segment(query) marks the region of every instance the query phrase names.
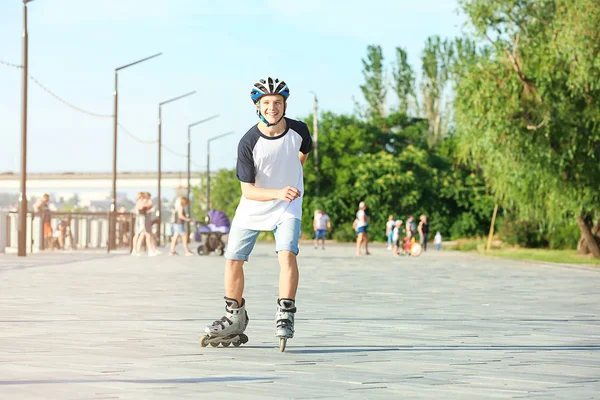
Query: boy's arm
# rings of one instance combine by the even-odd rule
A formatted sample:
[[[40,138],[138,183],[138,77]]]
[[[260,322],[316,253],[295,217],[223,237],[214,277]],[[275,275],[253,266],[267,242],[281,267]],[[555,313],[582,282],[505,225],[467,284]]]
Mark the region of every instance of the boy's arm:
[[[278,200],[290,202],[300,197],[300,191],[296,188],[290,186],[280,189],[268,189],[256,187],[253,183],[241,182],[242,195],[248,200],[261,201],[265,201]]]
[[[306,154],[299,152],[299,158],[302,165],[303,167],[308,157],[308,153]]]

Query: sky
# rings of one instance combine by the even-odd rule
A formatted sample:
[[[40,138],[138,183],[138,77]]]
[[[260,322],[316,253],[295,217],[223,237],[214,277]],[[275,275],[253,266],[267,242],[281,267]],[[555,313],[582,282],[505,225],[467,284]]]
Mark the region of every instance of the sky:
[[[235,133],[211,143],[211,170],[234,167],[238,140],[258,120],[249,95],[253,82],[268,75],[285,80],[290,88],[287,116],[300,119],[313,113],[313,91],[319,96],[319,109],[342,113],[353,113],[354,98],[361,101],[362,63],[368,44],[382,45],[388,71],[395,60],[395,46],[405,47],[414,69],[420,70],[420,57],[426,38],[433,35],[448,37],[460,36],[464,22],[455,0],[306,0],[293,2],[276,0],[231,0],[227,2],[199,0],[36,0],[28,4],[29,74],[59,97],[77,107],[98,114],[113,115],[114,72],[116,68],[159,52],[164,55],[119,71],[119,123],[142,141],[156,141],[158,134],[158,103],[194,90],[196,95],[162,106],[162,143],[170,149],[162,152],[162,171],[182,171],[186,169],[187,129],[189,124],[216,114],[218,118],[192,128],[192,170],[204,170],[206,165],[206,140],[231,130]],[[28,153],[27,167],[29,172],[112,172],[113,119],[92,116],[70,108],[29,80]],[[20,171],[21,127],[21,71],[0,64],[0,172]],[[21,65],[22,0],[0,0],[0,61]],[[152,171],[158,169],[158,145],[138,142],[119,129],[117,171]]]

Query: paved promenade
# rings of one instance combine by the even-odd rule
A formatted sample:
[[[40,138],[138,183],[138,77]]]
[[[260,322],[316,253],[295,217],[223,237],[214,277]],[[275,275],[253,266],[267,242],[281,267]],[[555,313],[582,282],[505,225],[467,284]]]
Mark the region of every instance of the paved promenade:
[[[197,341],[205,324],[223,316],[223,257],[136,257],[98,253],[38,254],[24,259],[0,254],[0,399],[389,399],[412,398],[449,399],[585,399],[600,398],[600,269],[576,268],[494,259],[451,252],[428,252],[418,259],[395,258],[383,249],[374,249],[370,257],[355,257],[351,246],[334,245],[323,251],[304,245],[301,251],[301,282],[297,302],[296,337],[288,342],[286,353],[280,353],[273,332],[278,270],[272,244],[258,244],[246,269],[246,298],[250,320],[247,344],[237,348],[201,348]]]

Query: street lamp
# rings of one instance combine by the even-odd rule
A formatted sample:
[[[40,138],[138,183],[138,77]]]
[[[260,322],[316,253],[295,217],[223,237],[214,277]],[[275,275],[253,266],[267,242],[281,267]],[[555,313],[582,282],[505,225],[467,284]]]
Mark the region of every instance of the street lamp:
[[[313,110],[314,108],[313,115],[313,126],[314,144],[314,148],[315,168],[318,172],[319,159],[318,158],[318,102],[317,95],[312,91],[309,92],[313,95],[314,99]]]
[[[112,201],[110,213],[109,230],[109,243],[107,247],[108,253],[112,249],[116,248],[116,213],[117,209],[116,204],[116,200],[117,196],[116,191],[117,169],[117,138],[118,116],[118,73],[119,71],[140,63],[162,55],[162,53],[158,53],[153,55],[126,65],[116,68],[114,78],[115,87],[114,94],[114,105],[113,128],[113,167],[112,190]]]
[[[21,133],[21,166],[19,208],[18,247],[18,256],[22,257],[26,256],[27,224],[27,205],[26,188],[27,166],[27,111],[28,101],[27,97],[28,79],[28,40],[27,17],[27,3],[34,0],[23,0],[23,22],[22,45],[22,110]]]
[[[160,246],[161,242],[161,225],[162,221],[161,198],[161,189],[162,167],[162,106],[192,95],[196,93],[196,90],[191,92],[187,93],[160,103],[159,102],[158,123],[158,200],[157,209],[156,213],[158,222],[157,227],[157,246]]]
[[[313,107],[313,126],[314,148],[314,166],[316,173],[316,191],[317,197],[319,194],[319,187],[320,189],[319,180],[319,169],[318,146],[318,101],[316,93],[310,91],[314,98]]]
[[[219,135],[209,139],[207,142],[207,214],[210,209],[210,143],[213,141],[226,136],[230,135],[234,133],[234,131],[229,131],[229,132]]]
[[[191,128],[195,126],[211,120],[220,116],[217,114],[205,119],[196,122],[189,125],[188,124],[187,143],[187,150],[188,148],[187,155],[187,195],[188,201],[190,198],[190,192],[191,182],[190,184],[191,176],[191,137],[190,132],[191,134]]]

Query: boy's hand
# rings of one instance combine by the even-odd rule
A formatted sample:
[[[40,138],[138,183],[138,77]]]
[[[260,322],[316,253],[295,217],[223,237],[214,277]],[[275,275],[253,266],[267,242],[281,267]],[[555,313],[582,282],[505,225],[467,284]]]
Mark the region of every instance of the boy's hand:
[[[297,188],[290,186],[286,186],[288,187],[283,188],[278,191],[277,198],[279,200],[290,202],[294,200],[299,197],[300,197],[301,193],[300,192]]]

